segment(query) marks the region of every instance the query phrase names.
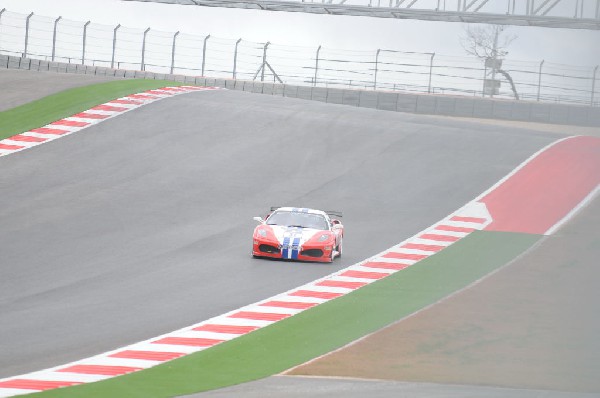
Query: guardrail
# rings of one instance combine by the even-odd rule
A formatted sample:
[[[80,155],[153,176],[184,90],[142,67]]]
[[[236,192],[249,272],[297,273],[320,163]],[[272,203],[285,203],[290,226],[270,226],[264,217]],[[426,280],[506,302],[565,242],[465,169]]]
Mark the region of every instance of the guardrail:
[[[232,79],[211,78],[172,74],[166,74],[147,71],[116,69],[107,67],[46,61],[28,58],[0,55],[0,70],[4,68],[47,72],[74,73],[127,78],[162,79],[204,86],[212,86],[257,93],[288,97],[383,110],[422,114],[495,119],[585,126],[600,127],[600,109],[588,106],[521,101],[428,94],[412,94],[392,92],[305,86]]]

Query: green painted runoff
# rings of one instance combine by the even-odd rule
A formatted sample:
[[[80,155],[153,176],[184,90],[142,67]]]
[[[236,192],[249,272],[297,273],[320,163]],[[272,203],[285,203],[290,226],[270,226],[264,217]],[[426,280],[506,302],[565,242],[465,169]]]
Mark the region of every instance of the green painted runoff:
[[[41,127],[58,120],[89,109],[95,106],[123,96],[161,87],[183,85],[183,83],[163,80],[133,79],[118,80],[75,88],[63,91],[5,111],[0,112],[0,140],[32,129]]]
[[[233,385],[274,375],[345,345],[401,319],[440,300],[465,287],[506,264],[535,244],[542,236],[536,235],[500,232],[485,232],[477,231],[439,253],[408,268],[339,298],[335,299],[274,324],[205,350],[146,370],[98,382],[32,394],[39,398],[104,397],[135,397],[146,398],[179,396]]]

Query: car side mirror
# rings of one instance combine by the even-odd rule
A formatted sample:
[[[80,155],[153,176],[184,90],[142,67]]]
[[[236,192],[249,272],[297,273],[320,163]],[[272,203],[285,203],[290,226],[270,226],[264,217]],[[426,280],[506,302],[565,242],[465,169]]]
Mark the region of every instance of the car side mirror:
[[[262,224],[266,221],[264,220],[260,217],[253,217],[253,221],[254,220]]]
[[[334,224],[332,227],[333,230],[340,230],[342,229],[342,225],[338,223],[339,224]]]

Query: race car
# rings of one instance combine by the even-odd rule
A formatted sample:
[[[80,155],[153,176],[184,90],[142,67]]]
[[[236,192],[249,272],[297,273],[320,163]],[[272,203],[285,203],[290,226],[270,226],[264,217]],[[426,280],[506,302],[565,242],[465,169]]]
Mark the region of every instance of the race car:
[[[344,229],[341,221],[330,217],[342,217],[342,213],[335,211],[324,211],[305,208],[283,207],[272,207],[271,212],[264,220],[261,216],[253,218],[260,223],[255,229],[253,235],[253,246],[252,253],[253,257],[262,257],[278,259],[320,262],[332,262],[337,257],[342,257],[342,249]]]

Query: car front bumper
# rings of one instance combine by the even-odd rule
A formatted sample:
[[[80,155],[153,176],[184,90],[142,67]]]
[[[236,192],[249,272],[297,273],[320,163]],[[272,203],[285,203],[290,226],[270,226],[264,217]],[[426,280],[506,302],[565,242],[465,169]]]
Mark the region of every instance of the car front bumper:
[[[320,246],[313,245],[295,248],[283,248],[281,244],[269,241],[263,241],[255,239],[253,245],[252,256],[277,259],[316,262],[332,262],[332,247],[324,245]]]

